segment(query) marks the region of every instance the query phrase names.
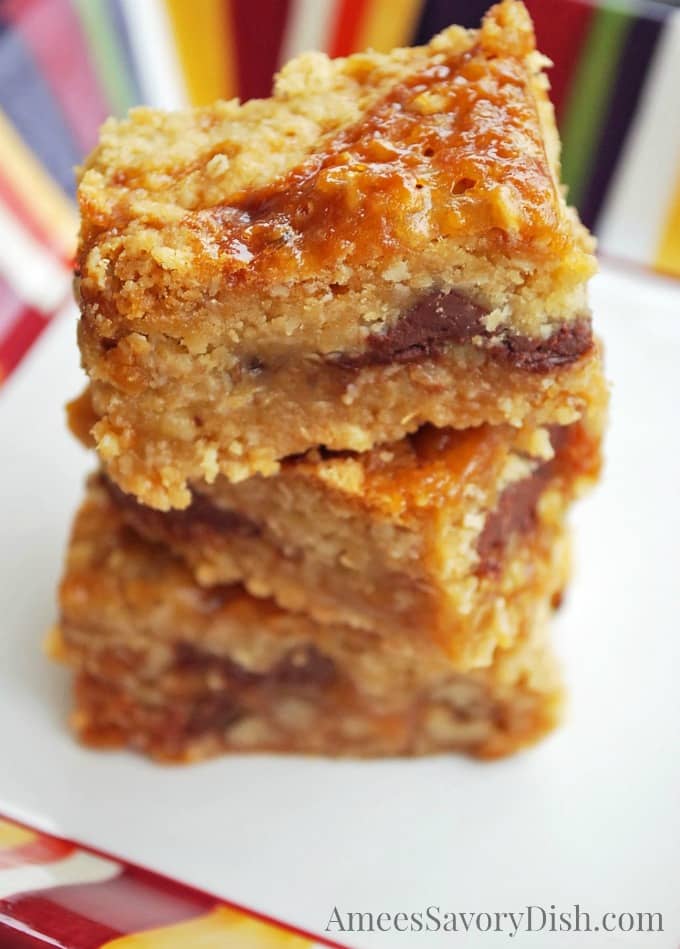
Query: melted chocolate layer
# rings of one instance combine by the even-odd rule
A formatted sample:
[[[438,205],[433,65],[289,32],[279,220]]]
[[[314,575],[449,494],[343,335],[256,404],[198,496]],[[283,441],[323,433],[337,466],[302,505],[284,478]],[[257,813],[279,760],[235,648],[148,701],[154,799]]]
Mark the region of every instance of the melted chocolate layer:
[[[131,511],[134,515],[135,521],[152,532],[162,523],[164,535],[170,542],[174,539],[185,540],[189,537],[196,536],[203,530],[207,529],[239,534],[243,536],[257,537],[262,531],[259,525],[244,515],[232,510],[220,508],[206,497],[197,493],[193,494],[191,503],[186,509],[180,510],[172,509],[166,512],[159,512],[140,503],[135,497],[124,492],[107,477],[102,476],[103,482],[113,500],[118,507]]]
[[[319,687],[330,686],[337,678],[337,671],[334,661],[312,644],[301,645],[290,649],[273,667],[261,672],[255,672],[240,665],[229,658],[213,654],[185,642],[179,642],[175,648],[175,667],[181,670],[194,670],[200,673],[213,673],[218,675],[224,680],[224,684],[239,688],[268,685],[281,686],[287,685],[298,687],[304,686]]]
[[[533,530],[537,525],[537,507],[539,499],[547,484],[555,475],[560,463],[559,454],[566,446],[573,432],[573,426],[550,426],[550,439],[555,455],[552,459],[538,466],[531,475],[512,484],[505,488],[494,511],[488,514],[482,531],[477,542],[477,550],[480,560],[477,570],[478,574],[494,573],[500,571],[508,541],[512,536],[526,534]]]
[[[533,475],[508,486],[503,492],[496,509],[487,516],[484,527],[477,541],[477,550],[480,560],[477,572],[483,574],[498,572],[501,568],[506,547],[510,536],[529,533],[536,525],[538,500],[550,476],[552,466],[548,463],[539,467]]]
[[[589,351],[593,343],[590,318],[585,316],[561,327],[546,339],[536,339],[506,332],[496,335],[489,332],[484,325],[485,309],[471,301],[463,293],[453,290],[446,292],[437,291],[428,295],[414,305],[384,333],[375,333],[368,337],[366,351],[357,354],[333,353],[328,357],[329,361],[344,368],[357,369],[366,366],[413,362],[436,357],[446,345],[459,345],[470,342],[477,338],[487,341],[486,349],[493,357],[507,362],[514,367],[535,372],[544,372],[562,365],[570,364]]]

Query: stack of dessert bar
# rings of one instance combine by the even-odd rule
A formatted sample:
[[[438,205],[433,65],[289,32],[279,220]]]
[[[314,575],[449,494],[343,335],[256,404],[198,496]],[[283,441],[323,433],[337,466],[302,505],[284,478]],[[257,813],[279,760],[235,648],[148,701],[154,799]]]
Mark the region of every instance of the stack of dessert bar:
[[[90,388],[71,408],[71,428],[95,445],[100,461],[73,527],[52,650],[76,669],[74,727],[86,742],[125,743],[164,759],[194,759],[226,750],[270,750],[363,755],[414,754],[457,749],[483,756],[505,754],[543,734],[557,719],[561,692],[545,628],[567,582],[568,550],[565,521],[572,500],[597,479],[606,396],[599,344],[594,340],[584,286],[594,270],[593,242],[565,201],[559,184],[558,141],[541,58],[523,5],[506,0],[489,11],[478,32],[452,26],[423,47],[330,60],[318,52],[303,55],[282,69],[271,100],[232,102],[171,114],[137,108],[124,122],[109,121],[80,175],[81,234],[76,285],[81,312],[79,342]]]

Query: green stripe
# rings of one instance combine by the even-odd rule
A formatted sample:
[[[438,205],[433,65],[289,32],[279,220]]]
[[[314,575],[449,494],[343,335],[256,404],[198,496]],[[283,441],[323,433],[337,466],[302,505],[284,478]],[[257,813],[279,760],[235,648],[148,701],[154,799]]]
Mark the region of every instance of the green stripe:
[[[569,92],[561,128],[563,142],[562,165],[562,177],[568,186],[570,203],[578,205],[585,192],[590,172],[596,158],[595,152],[601,127],[618,70],[621,53],[634,17],[622,10],[603,7],[594,11],[588,33]]]
[[[136,101],[134,86],[128,75],[125,57],[119,46],[115,28],[109,17],[106,0],[74,0],[74,5],[78,13],[83,31],[85,34],[93,63],[107,98],[109,107],[114,114],[123,115]]]

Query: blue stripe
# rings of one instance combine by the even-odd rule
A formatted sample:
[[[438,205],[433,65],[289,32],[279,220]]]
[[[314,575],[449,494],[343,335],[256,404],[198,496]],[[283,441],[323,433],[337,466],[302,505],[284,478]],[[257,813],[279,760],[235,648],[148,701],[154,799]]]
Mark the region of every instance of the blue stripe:
[[[75,191],[73,167],[80,159],[80,153],[62,113],[59,105],[52,95],[31,54],[13,28],[0,33],[0,107],[6,114],[24,141],[66,192],[72,195]]]
[[[491,0],[426,0],[422,10],[416,31],[414,43],[418,45],[427,43],[434,35],[452,24],[456,24],[468,28],[478,28],[483,16],[491,5]]]

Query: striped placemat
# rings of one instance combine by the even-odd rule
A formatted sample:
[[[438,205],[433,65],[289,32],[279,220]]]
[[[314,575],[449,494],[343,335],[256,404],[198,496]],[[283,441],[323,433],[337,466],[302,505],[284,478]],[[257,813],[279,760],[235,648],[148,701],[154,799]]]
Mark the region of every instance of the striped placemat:
[[[77,220],[73,204],[73,168],[96,142],[98,126],[109,113],[119,115],[138,102],[169,108],[208,103],[218,97],[267,96],[274,73],[284,61],[305,49],[319,48],[335,56],[368,47],[385,50],[397,45],[423,41],[453,21],[476,27],[488,0],[323,0],[143,0],[0,0],[0,381],[14,369],[57,306],[75,244]],[[680,276],[680,110],[676,106],[680,77],[680,11],[669,4],[612,0],[598,4],[572,0],[526,0],[536,25],[539,46],[553,61],[552,94],[563,139],[563,175],[586,223],[597,232],[604,253]]]
[[[45,949],[56,946],[80,949],[186,949],[199,946],[205,949],[308,949],[324,946],[343,948],[339,944],[230,903],[130,863],[60,837],[49,835],[5,818],[0,818],[0,945],[5,949]]]

